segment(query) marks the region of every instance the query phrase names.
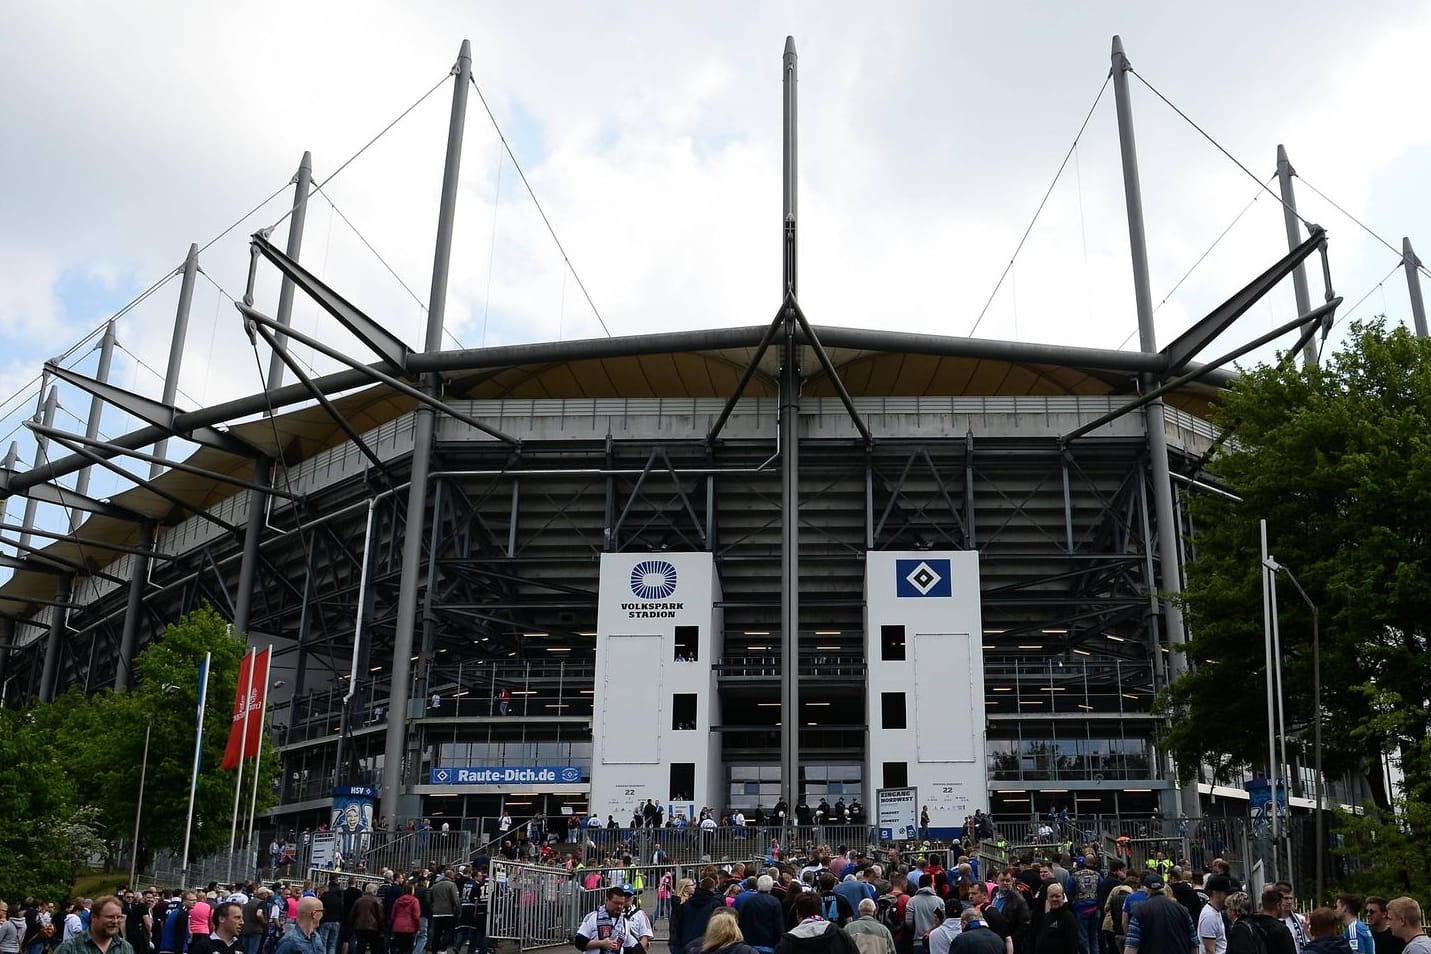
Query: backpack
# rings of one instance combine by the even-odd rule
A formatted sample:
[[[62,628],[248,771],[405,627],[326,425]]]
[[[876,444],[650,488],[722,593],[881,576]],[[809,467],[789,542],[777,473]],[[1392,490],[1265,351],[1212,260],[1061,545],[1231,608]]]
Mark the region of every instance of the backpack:
[[[1248,937],[1250,950],[1255,954],[1268,954],[1267,940],[1260,928],[1256,926],[1255,921],[1251,918],[1242,918],[1233,923],[1228,933],[1245,933]]]
[[[1102,925],[1102,930],[1117,934],[1122,934],[1122,910],[1125,900],[1132,892],[1132,888],[1125,884],[1115,885],[1111,891],[1105,903],[1105,913]]]
[[[892,893],[880,896],[877,900],[876,919],[893,934],[896,934],[904,929],[904,918],[899,914],[898,896]]]

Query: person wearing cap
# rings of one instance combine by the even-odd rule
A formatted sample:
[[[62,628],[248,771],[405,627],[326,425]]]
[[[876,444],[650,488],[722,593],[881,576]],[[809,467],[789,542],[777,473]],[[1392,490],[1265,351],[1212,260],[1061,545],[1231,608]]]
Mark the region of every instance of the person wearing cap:
[[[625,950],[626,954],[648,954],[654,935],[651,923],[644,910],[632,900],[634,896],[634,886],[628,883],[621,886],[627,900],[626,911],[629,925]]]
[[[1199,941],[1191,916],[1184,906],[1168,896],[1165,884],[1160,874],[1151,871],[1144,879],[1147,898],[1134,904],[1130,914],[1123,954],[1196,954]]]
[[[573,945],[579,951],[623,951],[628,945],[630,922],[626,912],[627,905],[634,892],[625,884],[611,886],[607,891],[604,904],[585,916],[573,939]]]
[[[1226,905],[1226,900],[1232,889],[1229,877],[1224,874],[1215,874],[1207,879],[1204,887],[1210,899],[1200,913],[1198,923],[1198,935],[1201,940],[1204,954],[1227,954],[1227,941],[1225,924],[1223,915]]]

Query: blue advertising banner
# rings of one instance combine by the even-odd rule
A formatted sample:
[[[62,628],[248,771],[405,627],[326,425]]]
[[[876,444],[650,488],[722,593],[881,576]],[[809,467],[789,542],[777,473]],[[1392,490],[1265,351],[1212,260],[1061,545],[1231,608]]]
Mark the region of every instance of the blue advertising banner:
[[[582,782],[582,770],[575,766],[536,766],[518,767],[496,766],[466,766],[462,767],[431,767],[429,782],[435,785],[495,785],[518,784],[578,784]]]

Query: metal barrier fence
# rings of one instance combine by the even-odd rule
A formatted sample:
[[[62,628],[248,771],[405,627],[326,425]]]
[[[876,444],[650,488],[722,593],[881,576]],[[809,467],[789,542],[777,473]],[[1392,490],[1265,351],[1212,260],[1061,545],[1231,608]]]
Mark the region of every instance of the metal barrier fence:
[[[649,862],[658,844],[669,861],[692,864],[707,860],[723,862],[772,857],[773,851],[785,858],[806,853],[819,846],[859,848],[872,852],[879,847],[900,847],[908,842],[880,842],[878,829],[863,825],[776,826],[719,827],[713,830],[674,827],[621,829],[589,828],[582,832],[579,843],[564,842],[556,846],[560,854],[579,850],[584,861],[607,854],[629,853],[634,860]],[[947,847],[947,842],[938,842],[939,847]],[[912,844],[924,844],[918,839]]]
[[[521,951],[567,944],[586,915],[603,904],[608,886],[631,883],[636,890],[635,903],[645,911],[652,924],[655,939],[664,939],[668,936],[670,899],[662,897],[661,880],[667,873],[672,887],[684,876],[693,878],[696,872],[688,866],[673,864],[654,866],[595,865],[571,870],[494,859],[489,865],[491,892],[488,910],[488,936],[494,941],[513,941]]]
[[[520,951],[563,944],[569,941],[586,912],[582,907],[584,901],[578,880],[579,871],[494,860],[489,866],[491,890],[488,909],[488,937],[494,941],[514,941]]]

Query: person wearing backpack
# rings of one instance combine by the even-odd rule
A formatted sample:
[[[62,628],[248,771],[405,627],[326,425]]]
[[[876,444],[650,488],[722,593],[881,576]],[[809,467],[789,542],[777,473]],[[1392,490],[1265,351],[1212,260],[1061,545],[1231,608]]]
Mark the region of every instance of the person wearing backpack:
[[[910,898],[906,892],[908,882],[904,875],[896,873],[891,880],[891,890],[876,899],[876,919],[888,929],[895,942],[896,950],[902,954],[909,954],[912,947],[909,933],[905,928],[904,908]]]
[[[937,894],[932,884],[926,884],[919,889],[906,905],[905,914],[906,929],[911,930],[914,954],[925,954],[927,935],[938,925],[940,916],[945,908],[945,903]]]
[[[1103,917],[1101,927],[1104,954],[1122,954],[1123,950],[1122,937],[1123,933],[1123,907],[1127,899],[1133,892],[1134,888],[1130,882],[1136,879],[1129,877],[1111,887],[1103,906]]]
[[[834,874],[827,871],[820,875],[818,883],[819,896],[821,901],[822,915],[826,920],[842,927],[854,919],[856,915],[855,908],[836,889],[839,883]]]
[[[1230,920],[1230,926],[1227,930],[1227,954],[1268,954],[1267,947],[1262,934],[1252,922],[1252,906],[1250,897],[1244,892],[1238,891],[1229,895],[1226,901],[1226,912]]]
[[[1262,894],[1259,913],[1252,915],[1248,920],[1261,934],[1268,954],[1297,954],[1296,942],[1289,928],[1281,920],[1279,916],[1282,898],[1281,891],[1275,887],[1268,887]]]

